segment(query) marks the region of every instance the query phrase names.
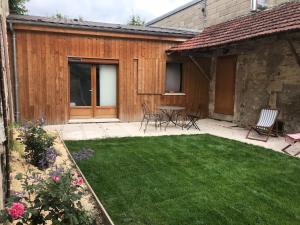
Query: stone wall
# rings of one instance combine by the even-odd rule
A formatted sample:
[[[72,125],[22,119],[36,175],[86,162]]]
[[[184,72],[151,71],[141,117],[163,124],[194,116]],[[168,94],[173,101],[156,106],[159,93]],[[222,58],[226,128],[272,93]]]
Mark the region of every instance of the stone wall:
[[[282,4],[283,3],[294,1],[296,0],[268,0],[268,3],[270,6],[271,7]]]
[[[7,38],[6,17],[9,11],[8,6],[8,0],[0,0],[0,16],[1,20],[0,27],[1,31],[0,50],[1,62],[2,66],[1,71],[2,80],[1,87],[4,87],[4,91],[0,93],[0,101],[1,99],[0,106],[0,209],[2,209],[4,205],[4,198],[6,190],[8,180],[6,175],[8,164],[7,159],[7,143],[8,139],[5,130],[5,125],[11,117],[12,113],[10,108],[9,108],[12,104],[11,100],[12,95],[10,85],[11,78],[10,80],[9,75],[10,77],[9,70],[8,51],[7,42]],[[7,117],[5,118],[3,117],[5,110]],[[5,102],[5,108],[2,102],[3,98]]]
[[[205,6],[204,1],[203,1],[176,13],[151,25],[152,26],[164,27],[171,28],[178,28],[196,30],[203,30],[205,17],[203,12],[202,11],[202,10]]]
[[[205,26],[207,27],[213,25],[224,22],[237,17],[239,16],[246,15],[251,13],[251,0],[234,0],[236,1],[230,0],[207,0],[207,22]],[[280,4],[291,1],[292,0],[267,0],[267,3],[268,7],[273,7]]]
[[[251,0],[205,0],[183,10],[169,16],[151,25],[152,26],[164,27],[179,28],[197,30],[202,30],[206,27],[230,20],[234,18],[252,13],[251,10]],[[268,7],[273,7],[280,4],[291,1],[293,0],[267,0]],[[206,8],[205,12],[201,11]]]
[[[151,26],[166,27],[178,28],[196,30],[202,30],[207,27],[220,23],[227,21],[234,18],[252,13],[251,10],[251,0],[204,0],[196,4],[169,16],[151,25]],[[280,4],[294,0],[267,0],[268,7],[273,7]],[[201,11],[206,8],[205,12]]]
[[[212,69],[212,78],[210,92],[210,116],[219,119],[232,120],[239,125],[245,127],[256,123],[261,109],[265,107],[276,108],[280,110],[280,114],[279,119],[285,123],[285,132],[293,132],[300,131],[300,65],[297,63],[295,55],[293,54],[285,36],[280,37],[275,37],[249,42],[240,47],[235,48],[238,50],[231,50],[229,54],[238,54],[236,74],[235,115],[232,117],[225,116],[221,118],[214,114],[214,80],[215,74]],[[300,54],[300,32],[290,36],[299,56]],[[247,49],[236,53],[234,52],[244,48]]]
[[[250,8],[251,0],[239,0],[235,1],[229,0],[217,0],[219,1],[213,0],[207,0],[207,20],[206,27],[226,21],[236,17],[250,13]]]

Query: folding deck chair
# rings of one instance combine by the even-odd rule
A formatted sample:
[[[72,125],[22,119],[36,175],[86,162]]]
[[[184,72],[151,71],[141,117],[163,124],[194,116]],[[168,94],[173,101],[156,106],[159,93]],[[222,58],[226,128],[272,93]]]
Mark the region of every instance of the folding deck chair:
[[[291,154],[286,151],[286,150],[298,142],[300,142],[300,133],[297,133],[293,134],[287,134],[285,138],[285,139],[288,144],[287,146],[282,149],[283,152],[289,154]],[[299,152],[294,155],[295,156],[296,156],[300,155],[300,152]]]
[[[273,130],[273,129],[276,123],[279,113],[279,111],[275,109],[262,109],[261,114],[260,112],[260,117],[256,125],[251,127],[246,137],[248,139],[254,140],[267,142],[269,138],[272,134],[277,137],[278,135],[278,127],[276,127],[276,129],[275,134]],[[264,139],[262,139],[251,137],[250,136],[251,131],[255,131],[260,135],[264,135],[267,137]]]

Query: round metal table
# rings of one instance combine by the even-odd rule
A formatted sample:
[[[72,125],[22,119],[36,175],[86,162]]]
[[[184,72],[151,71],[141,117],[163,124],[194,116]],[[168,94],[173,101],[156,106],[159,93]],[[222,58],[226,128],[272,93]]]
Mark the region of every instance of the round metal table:
[[[162,111],[166,116],[167,117],[167,121],[164,123],[167,123],[166,127],[170,124],[168,123],[172,123],[176,126],[178,125],[176,120],[173,119],[177,119],[175,117],[178,113],[179,112],[185,110],[185,107],[177,106],[168,106],[170,105],[166,106],[162,105],[163,106],[159,106],[158,109]]]

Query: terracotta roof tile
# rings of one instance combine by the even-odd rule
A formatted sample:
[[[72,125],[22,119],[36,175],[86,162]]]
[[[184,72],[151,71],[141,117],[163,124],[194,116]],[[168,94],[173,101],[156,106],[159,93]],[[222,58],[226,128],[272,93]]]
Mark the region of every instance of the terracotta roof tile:
[[[300,2],[295,2],[287,3],[271,9],[258,12],[257,13],[241,17],[209,27],[195,37],[181,44],[170,49],[170,51],[183,51],[195,49],[200,49],[213,47],[236,42],[261,36],[294,30],[300,30]]]

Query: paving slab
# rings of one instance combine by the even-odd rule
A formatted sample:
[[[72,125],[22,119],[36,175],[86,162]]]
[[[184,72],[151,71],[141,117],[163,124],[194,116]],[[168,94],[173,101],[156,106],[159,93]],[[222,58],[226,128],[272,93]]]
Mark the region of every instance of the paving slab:
[[[140,122],[124,123],[92,123],[70,124],[50,126],[46,126],[46,129],[59,132],[61,136],[64,140],[84,140],[119,137],[134,137],[153,136],[176,135],[209,134],[243,142],[275,150],[281,153],[281,149],[287,145],[283,137],[270,137],[269,142],[264,142],[247,139],[245,138],[248,130],[240,127],[233,123],[223,121],[219,121],[211,119],[203,119],[198,122],[198,126],[200,127],[200,131],[193,128],[189,130],[179,128],[181,127],[170,126],[166,129],[155,128],[154,124],[149,124],[148,128],[145,133],[142,127],[140,130]],[[287,150],[292,154],[300,152],[300,144],[296,144]]]

